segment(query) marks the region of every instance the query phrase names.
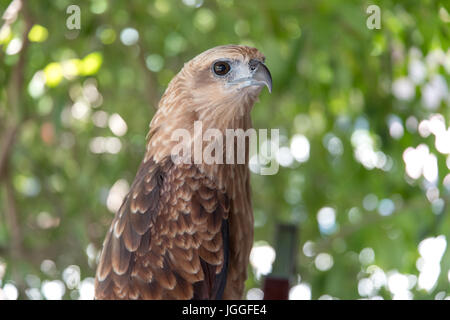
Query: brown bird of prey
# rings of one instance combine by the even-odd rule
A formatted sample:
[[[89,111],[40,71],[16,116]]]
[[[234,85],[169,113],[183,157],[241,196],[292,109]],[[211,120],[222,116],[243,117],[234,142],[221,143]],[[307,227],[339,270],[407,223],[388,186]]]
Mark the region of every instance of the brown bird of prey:
[[[159,103],[158,109],[150,125],[145,156],[139,168],[129,192],[115,216],[105,239],[95,279],[95,299],[242,299],[250,252],[253,241],[253,215],[251,203],[248,163],[248,151],[245,156],[245,163],[216,163],[208,164],[201,161],[174,162],[174,147],[180,142],[172,140],[172,132],[181,128],[191,133],[193,138],[184,143],[191,146],[199,142],[206,145],[211,142],[194,135],[194,121],[201,121],[203,132],[210,128],[224,133],[226,129],[241,129],[245,131],[251,127],[250,112],[264,85],[271,91],[272,83],[270,72],[264,64],[265,57],[257,49],[245,46],[227,45],[207,50],[186,63],[180,72],[173,78]]]

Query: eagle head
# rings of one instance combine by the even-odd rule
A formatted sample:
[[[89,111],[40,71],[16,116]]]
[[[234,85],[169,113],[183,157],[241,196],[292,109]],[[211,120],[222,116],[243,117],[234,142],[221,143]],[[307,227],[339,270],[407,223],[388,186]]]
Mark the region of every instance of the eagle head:
[[[186,63],[180,74],[192,80],[187,84],[192,94],[196,99],[195,104],[202,104],[215,105],[215,109],[221,106],[231,107],[252,106],[264,85],[271,93],[272,87],[272,78],[269,70],[264,63],[265,59],[264,55],[255,48],[246,46],[230,45],[226,45],[213,48],[200,54],[187,63]]]
[[[201,121],[204,129],[212,128],[220,130],[241,128],[246,129],[251,127],[250,112],[264,85],[271,93],[272,87],[272,77],[265,63],[265,56],[255,48],[237,45],[225,45],[212,48],[198,55],[186,63],[178,74],[172,79],[160,101],[157,112],[150,125],[148,152],[146,159],[156,155],[151,151],[151,147],[160,146],[158,159],[169,154],[169,150],[174,144],[170,137],[173,131],[181,128],[193,132],[193,125],[195,121]]]

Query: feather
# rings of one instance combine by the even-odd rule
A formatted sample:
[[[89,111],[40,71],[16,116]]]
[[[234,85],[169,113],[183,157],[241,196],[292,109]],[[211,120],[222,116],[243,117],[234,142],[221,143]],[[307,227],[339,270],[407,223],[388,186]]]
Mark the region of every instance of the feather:
[[[127,271],[130,264],[131,252],[126,249],[123,240],[113,235],[110,239],[112,243],[111,246],[111,253],[112,267],[114,271],[117,275],[123,275]]]
[[[126,250],[133,252],[137,250],[140,244],[141,237],[135,230],[132,226],[130,221],[129,220],[125,227],[123,232],[122,237]]]
[[[105,248],[102,253],[102,259],[101,259],[97,269],[97,280],[101,282],[104,281],[111,271],[112,267],[111,260],[111,246],[105,246]],[[105,243],[109,243],[111,237],[111,233],[108,233]]]

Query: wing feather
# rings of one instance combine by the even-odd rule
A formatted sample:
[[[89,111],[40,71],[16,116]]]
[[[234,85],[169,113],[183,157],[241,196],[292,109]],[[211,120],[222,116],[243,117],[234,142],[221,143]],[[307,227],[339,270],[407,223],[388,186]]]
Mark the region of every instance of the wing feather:
[[[228,256],[228,218],[230,207],[230,202],[224,190],[218,188],[214,182],[193,165],[174,165],[169,158],[157,163],[150,159],[141,164],[130,191],[116,215],[105,240],[97,271],[95,286],[95,299],[212,299],[221,298],[227,278]]]

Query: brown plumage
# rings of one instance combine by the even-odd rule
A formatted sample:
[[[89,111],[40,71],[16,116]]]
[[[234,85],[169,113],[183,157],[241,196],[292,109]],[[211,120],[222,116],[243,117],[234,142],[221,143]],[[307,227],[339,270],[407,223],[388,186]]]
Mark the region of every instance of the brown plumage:
[[[250,111],[264,84],[271,88],[270,74],[264,64],[264,56],[256,49],[243,46],[230,45],[213,48],[190,60],[170,83],[159,104],[158,110],[150,125],[146,154],[139,168],[129,193],[117,213],[106,236],[95,279],[95,298],[101,299],[241,299],[243,293],[249,257],[253,239],[253,217],[250,195],[248,156],[246,152],[246,164],[175,163],[172,159],[174,146],[179,142],[171,140],[171,133],[180,128],[188,130],[194,138],[184,144],[191,146],[199,139],[205,148],[212,141],[204,142],[201,137],[194,136],[194,121],[202,121],[203,129],[214,128],[223,132],[227,129],[251,129]]]

